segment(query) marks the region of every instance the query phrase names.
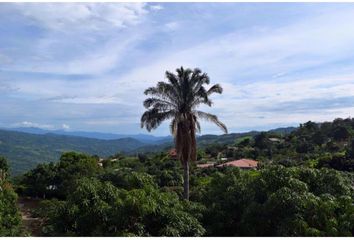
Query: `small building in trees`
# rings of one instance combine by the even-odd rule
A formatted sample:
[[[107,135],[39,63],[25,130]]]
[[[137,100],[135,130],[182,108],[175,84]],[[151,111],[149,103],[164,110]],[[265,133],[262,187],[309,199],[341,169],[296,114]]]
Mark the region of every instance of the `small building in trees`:
[[[203,164],[197,164],[197,167],[200,168],[205,168],[214,167],[214,163],[205,163]]]
[[[207,168],[216,166],[217,167],[229,167],[229,166],[233,167],[237,167],[241,169],[257,169],[258,163],[258,161],[251,159],[237,159],[239,160],[228,161],[228,162],[216,165],[213,163],[197,164],[197,167],[200,168]]]
[[[224,163],[217,165],[217,167],[228,167],[226,166],[238,167],[242,169],[256,169],[258,165],[258,161],[251,159],[238,159],[240,160],[235,160]]]
[[[171,159],[177,159],[177,152],[175,148],[173,148],[169,150],[168,154]]]
[[[281,139],[273,137],[269,138],[268,139],[272,142],[276,142],[280,143],[281,141]]]

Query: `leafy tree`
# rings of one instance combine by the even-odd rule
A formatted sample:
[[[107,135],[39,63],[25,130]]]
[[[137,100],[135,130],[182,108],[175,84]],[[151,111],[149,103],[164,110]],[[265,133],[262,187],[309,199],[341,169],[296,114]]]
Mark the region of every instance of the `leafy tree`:
[[[202,160],[205,156],[205,152],[201,149],[197,149],[197,160]]]
[[[212,102],[209,98],[210,94],[217,93],[221,94],[222,90],[221,86],[217,84],[206,90],[204,85],[208,85],[210,81],[207,74],[198,69],[191,70],[182,67],[177,70],[177,75],[173,73],[166,71],[166,77],[169,82],[159,82],[156,87],[151,87],[145,90],[145,94],[153,96],[144,100],[144,105],[148,110],[141,116],[141,127],[145,127],[149,131],[158,127],[164,121],[168,119],[172,119],[170,126],[171,132],[174,136],[178,158],[182,162],[184,170],[184,198],[189,200],[189,161],[196,160],[196,131],[200,131],[200,125],[198,119],[203,119],[208,120],[214,123],[227,133],[226,126],[218,120],[217,116],[197,110],[198,105],[204,104],[211,106]]]
[[[346,171],[353,171],[354,169],[354,159],[350,157],[350,155],[343,153],[334,153],[336,154],[326,155],[325,155],[319,158],[318,165],[319,168],[325,167],[328,168],[332,168],[337,170]]]
[[[318,130],[318,124],[315,123],[311,121],[306,122],[305,125],[304,123],[302,127],[306,129],[308,131],[313,132],[317,130]]]
[[[206,210],[203,216],[203,224],[207,231],[207,236],[238,236],[237,232],[239,231],[239,223],[242,218],[242,212],[247,206],[247,201],[249,198],[249,191],[247,188],[247,176],[241,173],[239,169],[227,169],[227,172],[223,174],[218,172],[213,175],[210,184],[207,185],[201,200],[206,207]]]
[[[39,197],[43,198],[55,196],[55,193],[57,189],[57,183],[56,179],[57,169],[56,165],[53,163],[48,164],[40,164],[34,169],[25,174],[23,179],[20,180],[25,187],[24,193],[29,196]]]
[[[205,147],[205,153],[209,155],[214,158],[216,158],[220,151],[221,152],[224,148],[224,146],[220,144],[211,144]]]
[[[254,142],[255,147],[256,147],[262,150],[263,149],[267,149],[269,148],[271,143],[268,138],[268,136],[266,132],[261,132],[261,133],[255,136],[254,138],[255,144]]]
[[[209,236],[350,236],[354,234],[354,207],[352,203],[353,190],[349,179],[339,172],[334,170],[326,169],[319,170],[306,168],[271,166],[254,173],[229,170],[224,173],[216,173],[211,182],[207,185],[203,195],[199,200],[207,207],[202,221]]]
[[[348,151],[347,150],[348,156],[349,158],[354,159],[354,137],[351,141],[351,143],[350,143]]]
[[[309,142],[305,140],[300,140],[302,141],[299,141],[296,147],[296,151],[299,153],[308,153],[314,150],[314,145]]]
[[[58,163],[40,164],[34,169],[26,173],[21,181],[21,182],[25,187],[24,193],[28,195],[45,198],[50,197],[65,198],[68,193],[70,193],[72,184],[77,178],[94,176],[99,173],[100,169],[96,158],[85,154],[72,152],[68,152],[62,154]]]
[[[7,236],[19,236],[22,234],[21,227],[21,218],[17,206],[17,194],[13,191],[12,187],[8,182],[4,181],[0,181],[0,237]]]
[[[5,180],[8,172],[9,168],[6,158],[2,156],[0,156],[0,181],[3,180]]]
[[[57,205],[47,203],[45,207],[50,209],[41,212],[48,220],[45,224],[45,231],[47,235],[62,236],[201,236],[205,231],[198,221],[192,214],[197,205],[192,203],[184,202],[180,202],[176,194],[161,192],[152,185],[145,184],[144,188],[133,189],[129,191],[117,188],[108,182],[103,182],[96,179],[91,179],[83,178],[78,181],[74,191],[65,202],[56,202]]]
[[[237,143],[237,146],[241,147],[245,147],[250,145],[251,144],[251,140],[250,137],[247,137],[243,139]]]
[[[321,145],[325,142],[326,138],[324,134],[320,131],[318,131],[312,136],[312,140],[315,144],[320,145]]]
[[[339,126],[335,128],[333,132],[333,137],[334,139],[339,141],[342,140],[346,140],[350,135],[350,134],[347,128],[343,126]]]

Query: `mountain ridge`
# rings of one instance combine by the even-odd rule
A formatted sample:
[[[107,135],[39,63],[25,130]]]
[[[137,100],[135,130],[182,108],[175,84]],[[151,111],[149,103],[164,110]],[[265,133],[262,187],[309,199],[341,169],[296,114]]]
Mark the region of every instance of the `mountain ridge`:
[[[17,128],[2,128],[2,130],[5,130],[21,132],[33,134],[37,134],[41,135],[50,134],[62,135],[71,136],[84,137],[105,140],[112,140],[126,138],[133,138],[143,142],[158,142],[170,138],[169,136],[157,136],[146,134],[122,134],[112,133],[100,132],[92,131],[94,132],[86,131],[72,131],[60,129],[52,130],[45,129],[34,127],[19,127]]]
[[[109,140],[92,138],[79,136],[63,135],[52,133],[46,133],[37,129],[30,129],[38,132],[36,133],[29,133],[18,131],[0,129],[0,154],[6,157],[9,161],[12,174],[16,175],[28,170],[36,166],[40,163],[57,161],[63,152],[72,151],[81,152],[102,157],[107,157],[115,154],[119,152],[134,155],[138,153],[142,153],[164,151],[169,148],[173,147],[173,141],[172,137],[163,137],[158,141],[140,141],[136,138],[130,137]],[[260,132],[256,131],[251,131],[244,133],[234,133],[219,135],[212,135],[212,134],[197,136],[197,142],[199,146],[205,146],[209,144],[229,144],[234,143],[236,139],[246,136],[253,136]],[[285,131],[282,128],[278,131]],[[292,127],[288,129],[296,129]],[[277,131],[276,129],[270,131]]]

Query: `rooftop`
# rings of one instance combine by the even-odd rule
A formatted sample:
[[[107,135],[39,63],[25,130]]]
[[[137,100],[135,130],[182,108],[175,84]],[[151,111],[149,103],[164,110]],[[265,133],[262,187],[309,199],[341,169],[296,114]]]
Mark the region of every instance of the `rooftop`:
[[[256,168],[258,164],[258,161],[251,159],[238,159],[240,160],[235,160],[224,163],[217,166],[217,167],[232,166],[242,168]]]
[[[214,165],[214,163],[207,163],[203,164],[197,164],[197,167],[200,168],[204,168],[213,167]]]

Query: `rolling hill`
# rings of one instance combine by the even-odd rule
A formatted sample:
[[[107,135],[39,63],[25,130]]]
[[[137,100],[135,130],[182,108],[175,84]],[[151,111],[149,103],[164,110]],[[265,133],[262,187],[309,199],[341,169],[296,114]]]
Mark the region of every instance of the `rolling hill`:
[[[19,127],[17,128],[4,129],[2,130],[7,130],[27,133],[44,135],[45,134],[52,134],[69,136],[73,136],[91,138],[106,140],[113,140],[125,138],[133,138],[139,141],[147,143],[157,143],[162,142],[165,140],[169,140],[172,138],[168,136],[155,136],[147,134],[120,134],[110,133],[98,132],[76,131],[71,131],[59,129],[57,130],[50,130],[33,127]]]
[[[62,153],[68,151],[73,151],[84,152],[92,155],[96,154],[103,157],[109,156],[121,151],[130,151],[136,148],[146,145],[147,144],[132,138],[125,138],[113,140],[104,140],[89,138],[51,134],[46,134],[42,135],[38,134],[34,134],[11,131],[0,130],[0,154],[6,157],[9,161],[12,174],[18,174],[34,167],[39,163],[53,161],[57,161]]]
[[[133,154],[151,152],[165,151],[173,146],[173,142],[171,137],[155,137],[150,135],[143,141],[130,137],[108,140],[85,137],[79,136],[65,135],[49,132],[41,131],[41,129],[25,129],[31,133],[19,131],[0,130],[0,155],[5,156],[9,161],[11,169],[11,174],[16,175],[22,173],[34,167],[39,163],[57,161],[63,152],[72,151],[81,152],[102,157],[106,157],[121,152],[128,154]],[[233,144],[238,139],[247,136],[253,136],[260,132],[254,131],[243,133],[233,133],[221,135],[202,135],[197,137],[197,143],[201,148],[210,144]],[[285,129],[275,129],[270,131],[280,133],[288,133],[296,128],[287,128]],[[148,141],[149,138],[155,140]]]

